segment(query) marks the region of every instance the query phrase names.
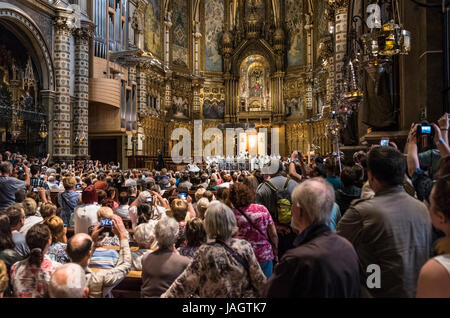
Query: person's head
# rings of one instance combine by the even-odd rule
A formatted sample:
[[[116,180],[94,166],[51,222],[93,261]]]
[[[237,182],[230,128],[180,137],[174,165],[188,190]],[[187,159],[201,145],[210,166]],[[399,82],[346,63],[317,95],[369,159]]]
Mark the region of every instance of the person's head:
[[[49,294],[50,298],[87,298],[89,290],[86,286],[86,278],[84,269],[80,265],[73,263],[68,263],[63,265],[56,269],[54,273],[53,273],[49,282]]]
[[[355,182],[358,184],[362,183],[362,182],[364,179],[364,175],[365,175],[363,167],[360,165],[354,165],[352,168],[353,173],[355,177]]]
[[[12,230],[20,230],[24,224],[25,220],[25,214],[22,205],[16,204],[7,209],[6,212],[7,217],[8,215],[10,225]]]
[[[433,226],[438,229],[444,232],[446,236],[450,236],[450,174],[446,174],[444,175],[439,175],[436,179],[430,195],[430,215]]]
[[[312,178],[314,179],[309,179],[298,185],[294,190],[291,197],[292,203],[292,226],[296,231],[301,232],[309,226],[315,224],[326,224],[330,219],[335,199],[335,193],[333,187],[326,181],[322,178]]]
[[[254,200],[255,194],[251,191],[249,187],[244,184],[238,183],[234,183],[230,188],[229,196],[229,200],[235,208],[239,209],[242,208],[246,207],[254,202]]]
[[[136,195],[137,193],[137,187],[135,186],[129,186],[127,190],[128,195],[131,196]]]
[[[236,223],[236,219],[234,214],[232,210],[225,204],[219,201],[214,201],[210,203],[210,204],[207,210],[206,209],[204,224],[207,235],[209,239],[214,239],[224,241],[224,242],[231,238],[238,230]]]
[[[403,184],[406,168],[406,160],[403,154],[394,148],[392,147],[383,147],[379,146],[372,149],[368,155],[368,179],[371,187],[375,193],[386,188]]]
[[[106,206],[102,206],[97,210],[97,214],[98,220],[99,221],[102,219],[111,219],[113,215],[114,214],[112,209],[111,208]]]
[[[101,204],[103,200],[107,198],[107,194],[106,191],[100,189],[96,191],[98,192],[97,193],[98,203]]]
[[[128,205],[129,197],[127,193],[128,192],[121,192],[119,196],[119,204],[122,205]]]
[[[8,176],[12,174],[13,167],[11,163],[8,161],[3,161],[0,165],[0,173],[4,176]]]
[[[194,194],[196,202],[200,200],[203,196],[203,195],[206,191],[206,189],[204,188],[200,188],[195,192],[195,196]]]
[[[155,237],[153,233],[153,229],[151,224],[147,223],[143,223],[141,224],[140,224],[135,228],[133,237],[135,241],[141,249],[150,249],[155,240]]]
[[[3,250],[10,249],[14,249],[15,247],[14,240],[13,242],[11,228],[9,219],[7,215],[3,214],[4,215],[0,215],[0,251]]]
[[[30,170],[30,174],[33,176],[35,176],[39,173],[40,169],[38,165],[31,165]]]
[[[172,201],[170,205],[173,216],[177,222],[179,222],[183,221],[186,217],[187,212],[188,208],[187,202],[185,200],[179,199],[177,198]]]
[[[65,190],[71,190],[75,189],[75,187],[77,183],[75,178],[71,176],[70,176],[63,178],[63,185]]]
[[[4,296],[3,295],[8,286],[9,282],[9,278],[7,268],[3,260],[0,260],[0,298]]]
[[[63,220],[59,217],[55,215],[54,215],[45,219],[44,224],[46,224],[50,230],[52,235],[52,243],[58,243],[56,242],[66,243],[67,241]]]
[[[185,232],[186,237],[187,241],[187,245],[193,247],[197,247],[201,245],[206,242],[207,239],[206,232],[203,225],[203,221],[199,218],[195,218],[187,222]]]
[[[152,205],[146,203],[142,203],[142,204],[137,205],[137,212],[138,220],[137,224],[149,223],[148,222],[148,221],[154,218],[154,210]]]
[[[48,226],[44,224],[34,224],[28,231],[26,235],[26,242],[29,248],[30,252],[28,261],[31,266],[40,267],[47,249],[51,242],[52,238],[50,230]]]
[[[36,214],[37,205],[36,201],[32,198],[26,198],[23,202],[22,204],[24,208],[25,216],[32,216]]]
[[[341,181],[344,187],[347,187],[355,184],[356,178],[353,169],[350,167],[344,167],[344,168],[341,173],[340,178]]]
[[[83,190],[82,195],[81,194],[83,204],[93,204],[98,202],[98,197],[96,189],[92,185],[87,187]]]
[[[57,207],[52,203],[48,202],[46,203],[42,203],[40,209],[40,213],[41,215],[44,220],[50,217],[51,216],[56,215]]]
[[[214,193],[211,191],[208,190],[204,192],[203,197],[207,198],[210,202],[214,199]]]
[[[158,248],[163,249],[172,248],[176,242],[179,230],[178,222],[173,218],[169,217],[165,217],[158,222],[155,227],[155,237],[158,243]]]
[[[168,169],[164,168],[162,169],[161,170],[161,176],[165,176],[167,174],[167,170]]]
[[[93,251],[93,242],[91,238],[88,234],[82,233],[78,233],[71,237],[68,241],[67,245],[66,252],[71,261],[80,265],[83,267],[87,267],[90,258]]]
[[[201,182],[204,183],[208,181],[208,174],[202,174],[201,177]]]
[[[245,176],[243,182],[252,192],[256,194],[256,191],[259,184],[257,179],[256,177],[252,175],[247,175],[249,176]]]
[[[114,209],[115,201],[113,199],[106,197],[108,198],[103,199],[101,202],[101,206],[108,207],[112,209]]]
[[[221,201],[225,203],[228,203],[229,201],[229,197],[230,189],[226,187],[219,187],[217,191],[217,197],[216,199]]]
[[[26,196],[26,191],[23,189],[18,189],[15,193],[15,202],[17,203],[21,203],[25,200]]]
[[[271,159],[270,162],[270,164],[266,164],[263,172],[266,175],[274,176],[279,175],[283,172],[284,168],[282,160],[276,159]]]
[[[206,198],[202,197],[204,198],[199,198],[201,199],[197,201],[197,205],[198,217],[203,220],[204,218],[205,213],[210,203],[210,201]]]

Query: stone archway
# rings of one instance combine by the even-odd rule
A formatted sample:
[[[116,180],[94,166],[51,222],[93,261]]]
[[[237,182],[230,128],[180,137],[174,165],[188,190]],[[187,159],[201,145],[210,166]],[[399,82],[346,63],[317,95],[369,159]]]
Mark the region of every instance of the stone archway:
[[[15,36],[25,48],[37,72],[36,76],[39,83],[38,87],[39,103],[48,119],[53,109],[54,94],[55,88],[55,80],[52,56],[50,51],[39,28],[29,15],[19,8],[13,5],[6,3],[0,3],[0,26]],[[51,153],[52,137],[52,125],[48,125],[49,132],[47,140],[46,150]]]

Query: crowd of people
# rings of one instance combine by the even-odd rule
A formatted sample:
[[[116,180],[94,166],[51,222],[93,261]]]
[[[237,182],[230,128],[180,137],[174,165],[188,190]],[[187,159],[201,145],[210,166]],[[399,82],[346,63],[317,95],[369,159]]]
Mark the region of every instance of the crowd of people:
[[[0,294],[9,297],[94,297],[113,297],[114,288],[132,271],[139,271],[142,278],[141,297],[270,297],[450,297],[450,151],[448,140],[449,121],[446,113],[436,124],[432,124],[434,147],[424,150],[418,136],[418,125],[412,125],[403,153],[394,144],[373,146],[367,151],[358,151],[350,158],[331,156],[316,158],[310,163],[296,150],[288,158],[272,159],[271,164],[277,167],[269,176],[258,169],[251,171],[228,171],[212,167],[191,171],[121,169],[120,165],[89,160],[60,163],[49,163],[49,158],[35,159],[23,154],[6,152],[0,159]]]

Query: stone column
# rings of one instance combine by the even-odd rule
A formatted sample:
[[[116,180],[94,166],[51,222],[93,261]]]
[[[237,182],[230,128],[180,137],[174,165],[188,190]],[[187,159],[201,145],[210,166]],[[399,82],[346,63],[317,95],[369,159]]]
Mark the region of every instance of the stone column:
[[[195,24],[195,31],[193,34],[194,51],[193,58],[194,71],[194,75],[199,76],[200,76],[200,55],[201,57],[200,47],[202,34],[200,32],[200,23],[196,21]]]
[[[53,128],[54,132],[53,141],[53,155],[56,160],[66,160],[72,158],[71,149],[72,134],[71,133],[71,110],[70,87],[70,43],[71,29],[67,23],[68,19],[66,16],[57,16],[54,21],[55,29],[54,60],[56,80],[56,92],[53,117]]]
[[[81,28],[74,31],[75,41],[75,81],[74,94],[76,99],[75,106],[73,110],[73,114],[74,118],[73,123],[74,127],[73,131],[75,140],[74,143],[73,151],[77,159],[88,158],[88,115],[89,103],[88,99],[89,95],[89,42],[93,35],[93,30],[90,28]]]
[[[171,18],[171,14],[169,11],[164,22],[164,64],[168,67],[169,67],[170,61],[170,30],[172,26]]]
[[[198,79],[194,79],[192,83],[193,93],[193,108],[192,106],[193,112],[193,118],[196,119],[200,119],[201,117],[201,112],[200,95],[201,83]]]
[[[135,69],[134,77],[137,84],[137,109],[138,113],[140,116],[144,116],[148,115],[147,110],[147,75],[143,66],[144,65],[138,65]]]
[[[343,79],[344,58],[346,53],[347,45],[347,7],[341,7],[336,9],[335,16],[335,61],[335,84],[336,88],[340,88],[340,85]]]

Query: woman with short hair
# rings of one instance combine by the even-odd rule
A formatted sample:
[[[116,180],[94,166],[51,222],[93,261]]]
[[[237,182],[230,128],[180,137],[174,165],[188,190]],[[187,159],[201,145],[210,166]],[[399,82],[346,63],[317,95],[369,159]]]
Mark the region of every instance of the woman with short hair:
[[[185,233],[187,242],[186,246],[178,248],[179,253],[184,256],[191,258],[193,258],[196,252],[202,244],[206,243],[206,232],[201,218],[194,218],[186,223]]]
[[[52,274],[60,264],[51,260],[47,253],[48,247],[50,246],[52,239],[50,230],[47,225],[41,224],[35,224],[27,233],[26,238],[26,242],[30,250],[30,254],[27,258],[12,265],[10,275],[11,283],[14,296],[21,298],[48,298],[48,284]]]
[[[141,271],[142,269],[142,258],[147,254],[152,252],[152,249],[156,249],[157,243],[155,236],[155,229],[156,223],[151,222],[147,223],[140,224],[135,228],[133,237],[138,246],[139,249],[131,252],[132,262],[132,270]]]
[[[204,223],[209,243],[201,245],[191,263],[162,296],[166,297],[185,298],[193,295],[202,298],[248,298],[261,297],[266,280],[253,251],[252,246],[246,241],[232,238],[237,231],[236,220],[234,213],[229,207],[219,201],[213,201],[207,209]]]
[[[52,236],[52,242],[48,249],[48,254],[50,258],[54,261],[64,264],[70,262],[70,261],[66,253],[67,241],[66,232],[63,221],[60,217],[56,216],[51,216],[44,221],[44,222],[49,228],[51,232]]]
[[[179,255],[175,247],[175,243],[178,235],[178,224],[176,220],[169,217],[165,217],[159,221],[155,227],[155,235],[159,248],[155,252],[145,255],[142,260],[142,279],[143,283],[141,289],[141,297],[160,297],[163,292],[166,291],[176,278],[183,272],[190,262],[189,258]]]

